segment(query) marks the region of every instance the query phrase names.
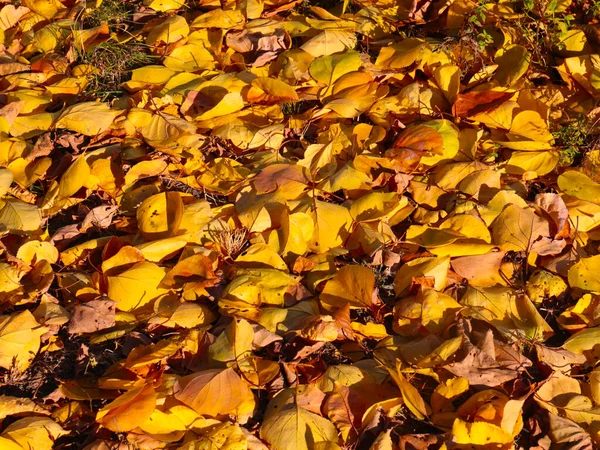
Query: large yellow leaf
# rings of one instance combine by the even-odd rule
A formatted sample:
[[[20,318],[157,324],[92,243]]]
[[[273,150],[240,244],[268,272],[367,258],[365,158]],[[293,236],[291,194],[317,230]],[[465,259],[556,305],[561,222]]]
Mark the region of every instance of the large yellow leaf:
[[[529,251],[536,240],[543,236],[549,236],[549,225],[548,221],[538,216],[530,208],[524,208],[514,205],[508,205],[494,221],[491,226],[491,231],[494,244],[499,245],[502,250],[511,251]]]
[[[499,66],[495,76],[501,86],[507,86],[516,82],[527,72],[531,58],[531,53],[523,46],[513,44],[499,50],[496,55],[496,62]]]
[[[40,210],[34,205],[29,204],[17,199],[11,198],[7,198],[4,200],[0,200],[0,230],[5,229],[12,231],[34,231],[40,229],[42,218]]]
[[[274,104],[298,101],[298,96],[294,88],[288,84],[280,80],[267,77],[258,77],[253,80],[250,88],[247,94],[248,101],[251,103],[268,104]]]
[[[223,370],[219,369],[205,371],[182,378],[175,387],[175,397],[180,401],[195,410],[198,414],[216,417],[223,415],[236,415],[245,414],[253,410],[255,402],[254,396],[247,383],[241,379],[233,368]]]
[[[218,421],[216,424],[203,427],[198,430],[194,430],[200,437],[177,448],[177,450],[201,450],[205,449],[216,450],[247,450],[255,447],[250,447],[247,436],[238,425],[227,422],[220,423]],[[264,450],[259,446],[263,444],[258,443],[257,450]]]
[[[173,236],[177,231],[181,222],[183,211],[183,204],[181,196],[178,192],[167,192],[152,196],[144,200],[138,208],[136,213],[138,224],[138,228],[146,240],[153,240],[167,238]]]
[[[568,277],[569,285],[573,288],[578,288],[587,291],[600,292],[600,279],[598,275],[600,272],[600,255],[590,257],[581,259],[568,270]]]
[[[10,315],[6,315],[0,316],[0,366],[6,369],[10,369],[13,365],[20,371],[24,371],[30,364],[36,355],[40,347],[40,337],[48,330],[39,324],[28,310]]]
[[[431,408],[424,401],[418,389],[408,382],[400,370],[400,365],[398,361],[395,369],[389,369],[390,374],[396,383],[400,391],[405,404],[412,413],[420,420],[424,420],[431,412]]]
[[[13,181],[13,175],[12,171],[8,169],[3,168],[1,169],[0,170],[0,197],[4,196],[8,190]]]
[[[0,420],[2,420],[8,416],[25,413],[32,413],[46,415],[50,414],[46,410],[37,405],[31,399],[2,395],[0,398]]]
[[[260,431],[260,437],[268,443],[273,450],[312,450],[320,444],[330,443],[333,449],[338,448],[336,444],[338,439],[337,431],[334,425],[328,420],[299,406],[295,401],[287,404],[280,408],[276,397],[269,406],[265,415],[264,421]]]
[[[314,208],[309,211],[314,223],[314,232],[310,242],[310,246],[315,252],[322,253],[342,245],[347,237],[352,219],[348,209],[342,206],[317,200],[314,203]]]
[[[80,156],[70,165],[64,173],[59,182],[58,195],[59,198],[68,198],[74,194],[85,185],[89,184],[91,171],[89,166],[84,156]]]
[[[156,406],[157,394],[151,384],[145,385],[141,384],[129,390],[98,411],[96,416],[96,420],[99,424],[112,431],[117,432],[124,432],[129,431],[139,426],[143,423],[150,417]]]
[[[584,329],[576,333],[567,339],[567,341],[563,344],[563,348],[577,354],[582,354],[583,352],[595,350],[597,354],[595,349],[600,341],[600,326],[596,326],[596,327]]]
[[[441,291],[445,287],[447,279],[447,274],[450,264],[450,257],[430,258],[423,257],[414,259],[403,265],[398,271],[394,279],[394,290],[397,296],[405,296],[415,279],[423,278],[427,278],[431,279],[432,287],[437,290]]]
[[[411,38],[402,40],[400,43],[382,48],[375,63],[379,69],[399,69],[407,67],[426,56],[431,52],[431,47],[425,40],[414,38]]]
[[[358,265],[345,265],[326,284],[320,296],[320,300],[326,305],[331,308],[343,308],[347,303],[352,308],[366,308],[370,307],[373,301],[373,292],[375,284],[375,277],[371,269]]]
[[[252,345],[255,335],[254,331],[250,323],[243,319],[238,320],[234,319],[218,337],[215,341],[209,348],[209,357],[218,364],[229,364],[233,363],[244,364],[244,359],[250,357],[252,353]]]
[[[114,275],[110,274],[107,277],[107,294],[110,299],[117,302],[117,309],[124,311],[130,311],[140,307],[148,303],[166,291],[158,287],[165,274],[164,270],[153,263],[147,262],[139,262],[123,272]]]
[[[209,12],[200,15],[192,22],[191,27],[192,29],[207,28],[216,28],[227,29],[236,27],[244,23],[244,17],[241,11],[237,9],[225,10],[219,8]]]
[[[600,203],[600,184],[594,181],[582,172],[571,170],[560,175],[557,180],[559,188],[565,193],[576,197],[580,199],[597,203]]]
[[[120,111],[111,110],[105,103],[95,102],[86,102],[76,104],[65,109],[60,116],[55,124],[55,128],[65,128],[89,136],[93,136],[101,133],[107,130],[111,126],[116,116],[122,112]]]
[[[52,450],[55,440],[69,433],[58,424],[51,419],[46,417],[27,417],[18,420],[9,425],[2,433],[2,437],[13,441],[19,444],[21,449]],[[11,446],[4,447],[4,442],[0,441],[1,449],[12,450]]]
[[[328,88],[320,95],[325,96],[329,94],[330,88],[336,80],[340,78],[344,74],[358,70],[362,64],[359,53],[354,51],[348,51],[343,53],[320,57],[314,60],[311,64],[309,68],[310,75],[317,81],[326,86]]]
[[[452,429],[452,438],[455,443],[460,446],[468,445],[468,448],[487,448],[484,446],[489,446],[499,450],[508,450],[514,448],[514,439],[512,435],[498,426],[484,422],[476,422],[470,423],[458,418],[454,422]]]
[[[176,10],[182,8],[186,4],[186,0],[144,0],[143,3],[146,6],[156,11],[164,12],[169,11]]]
[[[146,43],[150,45],[170,44],[188,36],[190,29],[184,17],[177,15],[166,16],[166,19],[159,24],[153,27],[146,37]]]
[[[206,69],[213,69],[215,66],[214,57],[204,46],[197,44],[187,44],[173,50],[164,60],[164,65],[171,70],[179,72],[183,71],[188,72],[193,72]]]

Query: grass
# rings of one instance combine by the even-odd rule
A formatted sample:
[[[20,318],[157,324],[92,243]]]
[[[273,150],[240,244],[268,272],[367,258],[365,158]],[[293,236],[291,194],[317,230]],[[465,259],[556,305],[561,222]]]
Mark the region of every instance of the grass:
[[[113,27],[131,21],[132,11],[131,4],[125,1],[119,0],[105,0],[97,7],[92,9],[85,17],[83,21],[84,28],[88,28],[100,26],[104,22]]]
[[[594,146],[597,136],[591,134],[592,123],[591,125],[584,115],[579,118],[559,127],[553,134],[555,141],[555,146],[560,150],[560,163],[564,166],[578,165],[586,153]]]
[[[303,113],[317,105],[319,105],[317,101],[302,100],[297,102],[290,102],[284,103],[280,105],[282,112],[285,116],[289,116],[298,115]]]
[[[122,92],[121,84],[129,79],[132,70],[147,65],[155,63],[156,57],[148,53],[148,46],[139,43],[131,42],[121,43],[113,40],[109,40],[99,44],[89,51],[80,53],[80,63],[92,65],[96,69],[88,77],[88,84],[83,94],[84,97],[91,97],[106,101],[120,96]]]
[[[134,3],[128,0],[104,0],[98,6],[87,9],[81,21],[81,26],[85,29],[97,27],[106,22],[111,33],[111,38],[88,49],[80,51],[78,63],[93,66],[95,70],[88,75],[88,84],[82,96],[86,98],[99,99],[103,102],[120,96],[122,92],[121,84],[130,78],[131,70],[157,62],[156,58],[150,54],[146,45],[126,38],[123,43],[116,39],[116,34],[123,36],[133,23]]]

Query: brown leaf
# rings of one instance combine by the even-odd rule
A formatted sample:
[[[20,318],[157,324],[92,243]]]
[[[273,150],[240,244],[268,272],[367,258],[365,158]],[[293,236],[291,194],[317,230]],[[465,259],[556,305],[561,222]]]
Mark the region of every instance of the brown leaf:
[[[539,255],[557,255],[561,253],[565,248],[568,243],[564,240],[559,240],[553,239],[546,237],[542,237],[541,239],[533,243],[530,251]]]
[[[470,342],[465,343],[468,350],[466,357],[462,361],[445,365],[444,368],[454,375],[459,377],[463,377],[467,379],[472,386],[483,385],[489,387],[496,387],[508,381],[515,379],[523,368],[531,365],[531,361],[519,354],[504,347],[497,345],[494,340],[492,331],[488,330],[484,337],[475,348]]]
[[[584,364],[586,361],[586,357],[581,354],[577,354],[561,348],[552,348],[539,344],[535,344],[535,346],[539,361],[543,362],[551,367],[555,370],[561,372],[565,372],[570,371],[573,364]]]
[[[32,150],[28,153],[26,158],[29,160],[32,160],[39,157],[49,155],[54,149],[54,144],[51,137],[51,133],[48,132],[41,135],[36,141]]]
[[[422,125],[418,125],[405,129],[397,139],[394,144],[393,149],[386,151],[385,156],[393,160],[394,169],[400,172],[408,172],[415,169],[420,161],[421,157],[431,154],[436,154],[441,155],[443,152],[444,143],[442,135],[431,127]]]
[[[286,32],[282,29],[278,29],[271,35],[264,35],[261,33],[253,33],[246,29],[239,31],[235,31],[229,32],[226,36],[226,45],[237,52],[241,53],[248,54],[248,61],[252,61],[252,67],[261,67],[276,58],[280,52],[284,51],[287,47],[285,41]]]
[[[298,406],[303,408],[313,413],[321,415],[321,411],[323,403],[327,395],[321,391],[317,386],[313,385],[309,385],[304,389],[303,389],[297,393],[296,398],[296,402]]]
[[[572,450],[591,450],[595,448],[592,442],[590,435],[582,428],[578,424],[571,420],[551,413],[549,413],[548,423],[550,428],[549,433],[553,443],[557,448]]]
[[[442,435],[426,434],[408,434],[406,435],[402,435],[399,437],[398,448],[400,450],[431,450],[439,448],[441,443],[444,441]]]
[[[15,119],[19,114],[21,110],[25,103],[26,102],[20,101],[16,101],[8,104],[0,109],[0,117],[3,117],[11,125]]]
[[[81,304],[76,305],[73,311],[68,330],[70,334],[81,333],[92,333],[101,330],[113,327],[116,323],[115,319],[116,307],[116,302],[106,298],[94,300]]]
[[[111,225],[113,216],[118,212],[118,205],[101,205],[90,210],[86,215],[80,226],[80,230],[83,234],[93,227],[101,229],[106,229]]]
[[[491,252],[483,255],[469,256],[454,258],[451,262],[452,269],[457,274],[475,285],[484,287],[496,285],[500,275],[502,262],[506,252],[501,251],[499,252]]]
[[[464,94],[457,94],[452,110],[454,117],[468,117],[482,112],[489,111],[496,108],[503,103],[509,100],[514,94],[513,92],[503,92],[489,90],[485,91],[474,91]]]
[[[552,231],[556,239],[565,238],[569,236],[570,227],[569,226],[569,212],[561,196],[554,193],[543,193],[537,195],[535,199],[535,204],[537,205],[552,218],[555,226]]]
[[[354,441],[358,434],[357,427],[360,425],[354,413],[355,409],[351,403],[351,392],[350,388],[335,382],[333,391],[328,396],[324,404],[324,408],[329,419],[333,422],[337,429],[341,432],[342,438],[346,443]]]
[[[267,166],[251,181],[258,194],[262,194],[272,192],[281,187],[286,187],[291,188],[296,185],[306,185],[308,181],[301,166],[286,164],[276,164]]]

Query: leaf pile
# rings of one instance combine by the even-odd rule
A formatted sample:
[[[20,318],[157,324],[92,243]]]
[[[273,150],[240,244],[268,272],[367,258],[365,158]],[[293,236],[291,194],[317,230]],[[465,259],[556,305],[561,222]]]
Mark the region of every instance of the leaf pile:
[[[299,0],[97,0],[25,0],[3,3],[0,12],[0,354],[0,449],[87,449],[251,450],[592,448],[600,442],[600,152],[596,149],[600,76],[598,6],[586,1],[358,0],[317,4]]]

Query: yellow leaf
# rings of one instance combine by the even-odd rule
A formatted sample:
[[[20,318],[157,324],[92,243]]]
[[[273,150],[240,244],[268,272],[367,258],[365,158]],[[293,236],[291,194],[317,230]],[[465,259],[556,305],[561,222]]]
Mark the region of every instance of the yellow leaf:
[[[253,329],[249,322],[243,319],[234,319],[217,338],[213,344],[208,348],[209,357],[219,365],[229,365],[234,362],[240,365],[244,363],[244,359],[252,356],[252,344],[255,334]]]
[[[116,116],[122,112],[120,111],[111,110],[105,103],[95,102],[86,102],[76,104],[65,109],[59,117],[55,124],[55,128],[64,128],[89,136],[94,136],[107,130],[111,126]]]
[[[554,150],[546,150],[542,151],[533,151],[513,152],[509,160],[508,160],[506,169],[507,173],[521,175],[527,172],[534,172],[538,175],[545,175],[553,171],[560,161],[560,153]]]
[[[404,402],[410,411],[420,420],[424,420],[431,413],[431,409],[425,402],[419,392],[418,389],[408,382],[400,370],[400,366],[398,364],[396,370],[389,369],[390,374],[396,383],[401,392]]]
[[[313,219],[314,225],[314,232],[310,242],[310,246],[313,251],[320,253],[328,251],[343,244],[348,235],[348,231],[352,220],[348,209],[342,206],[317,200],[315,200],[315,209],[311,209],[309,213]]]
[[[577,354],[581,354],[587,351],[597,351],[596,347],[600,341],[600,327],[596,327],[584,329],[576,333],[567,339],[567,341],[563,344],[563,348]]]
[[[321,301],[330,308],[342,308],[348,303],[351,308],[366,308],[370,307],[373,301],[373,292],[375,284],[375,277],[370,269],[357,265],[345,265],[326,284],[320,296]]]
[[[220,9],[216,9],[200,15],[192,22],[191,27],[193,29],[208,28],[214,28],[227,29],[234,28],[243,24],[245,21],[243,14],[239,9],[224,10]]]
[[[14,441],[4,437],[0,436],[0,447],[4,450],[23,450],[23,447]]]
[[[180,401],[195,410],[198,414],[216,417],[230,414],[235,415],[244,414],[253,410],[255,402],[253,394],[249,387],[232,368],[223,370],[219,369],[205,371],[182,378],[175,386],[175,397]]]
[[[0,232],[3,228],[12,231],[35,231],[40,228],[42,219],[40,210],[35,206],[13,198],[6,198],[4,201],[0,199]]]
[[[22,398],[3,395],[0,398],[0,420],[2,420],[8,416],[25,413],[33,413],[37,414],[48,415],[49,413],[44,409],[35,404],[32,400],[26,398]]]
[[[600,184],[594,181],[582,172],[571,170],[565,172],[558,177],[558,187],[565,193],[586,201],[600,203]]]
[[[460,71],[459,67],[452,64],[447,64],[434,68],[433,75],[437,85],[439,86],[448,102],[452,104],[459,91],[460,85]]]
[[[362,65],[359,53],[354,51],[348,51],[343,53],[320,57],[314,60],[309,67],[310,75],[317,81],[328,87],[322,95],[325,96],[329,93],[334,82],[344,74],[358,70]]]
[[[56,15],[60,11],[65,9],[65,6],[58,0],[24,0],[21,4],[46,19],[50,19]]]
[[[425,57],[431,52],[431,48],[425,40],[414,38],[408,38],[396,44],[382,48],[375,63],[379,69],[401,69],[409,66]]]
[[[88,184],[90,179],[90,168],[84,156],[80,156],[66,170],[60,180],[59,184],[58,197],[61,198],[67,198],[73,195],[83,187],[83,186]]]
[[[14,121],[9,131],[11,136],[20,136],[24,138],[28,138],[39,135],[51,128],[56,118],[56,113],[41,113],[37,114],[33,114],[25,116],[18,116]]]
[[[268,77],[259,77],[252,80],[251,87],[247,94],[248,101],[251,103],[268,104],[276,104],[290,102],[295,102],[299,100],[298,96],[294,88],[288,84],[280,80]]]
[[[200,70],[213,69],[215,66],[214,57],[205,47],[199,44],[186,44],[173,50],[169,55],[165,57],[163,64],[168,68],[176,72],[194,72]]]
[[[180,193],[173,191],[152,196],[144,200],[139,207],[136,214],[138,223],[138,228],[146,240],[164,239],[173,236],[179,228],[183,213],[183,204]]]
[[[195,431],[200,437],[179,447],[178,450],[198,450],[202,449],[221,450],[247,450],[254,447],[249,446],[248,439],[242,430],[238,425],[227,422],[207,426]],[[260,446],[257,450],[263,450]]]
[[[0,197],[2,197],[8,192],[9,188],[13,181],[13,175],[12,171],[1,167],[0,172]]]
[[[319,443],[336,443],[338,439],[337,431],[334,425],[328,420],[297,405],[296,401],[286,404],[280,408],[276,408],[277,396],[267,408],[263,424],[260,430],[260,437],[270,445],[273,450],[309,450],[316,449]]]
[[[332,30],[324,30],[304,43],[300,48],[315,58],[322,56],[330,55],[350,49],[355,48],[357,41],[356,33],[352,31],[330,29]]]
[[[150,417],[156,406],[157,394],[152,386],[143,384],[132,388],[98,411],[96,416],[96,420],[99,424],[108,429],[115,432],[124,432],[129,431],[139,426],[143,423]]]
[[[177,15],[171,15],[166,17],[166,19],[159,24],[154,26],[148,34],[146,38],[146,43],[150,45],[170,44],[188,36],[190,29],[184,17]]]
[[[238,266],[251,268],[270,267],[279,270],[287,271],[287,266],[283,259],[270,247],[265,244],[253,244],[239,256],[235,260]]]
[[[509,86],[517,81],[527,72],[531,58],[530,52],[524,47],[520,45],[513,44],[499,50],[496,54],[495,61],[499,66],[495,74],[495,77],[501,86]]]
[[[404,296],[412,284],[414,278],[424,277],[432,279],[434,289],[440,291],[445,287],[447,279],[447,274],[450,264],[450,257],[430,258],[423,257],[414,259],[403,265],[398,271],[394,279],[394,289],[397,296]]]
[[[284,299],[284,295],[288,288],[297,283],[298,278],[291,275],[285,272],[273,269],[244,269],[237,275],[234,278],[223,293],[223,297],[229,297],[237,299],[252,305],[268,304],[272,305],[283,306]]]
[[[581,259],[568,270],[568,277],[569,285],[573,288],[578,288],[584,291],[600,292],[600,280],[597,275],[600,270],[600,255],[590,257]]]
[[[146,6],[156,11],[164,12],[169,11],[180,9],[185,6],[187,0],[144,0],[143,3]]]
[[[131,79],[122,85],[129,90],[136,91],[145,87],[153,87],[160,86],[166,83],[174,76],[176,72],[161,65],[149,65],[133,70],[131,73]]]
[[[28,188],[38,180],[42,176],[43,176],[50,167],[52,163],[52,158],[42,157],[44,158],[39,158],[33,161],[30,161],[24,158],[19,158],[11,162],[8,167],[14,176],[14,180],[21,188]]]
[[[6,315],[0,316],[0,366],[9,369],[14,365],[19,371],[23,371],[28,367],[40,348],[40,337],[45,333],[47,329],[38,324],[34,317],[28,310],[10,315]]]
[[[55,246],[50,243],[36,240],[31,240],[22,245],[17,252],[17,257],[26,263],[32,265],[41,260],[45,260],[53,264],[58,260],[59,253]]]
[[[240,93],[236,92],[228,92],[215,106],[195,118],[196,121],[200,122],[205,121],[237,112],[244,108],[244,102]],[[204,124],[199,124],[203,127],[207,126]]]
[[[379,434],[369,449],[370,450],[393,450],[394,446],[391,436],[391,430],[387,430],[389,431],[384,431]]]
[[[492,223],[491,228],[493,243],[499,245],[503,250],[510,251],[529,251],[537,239],[543,236],[549,236],[550,231],[548,221],[538,216],[530,208],[524,208],[514,205],[508,205]]]
[[[504,449],[508,450],[514,448],[514,440],[512,435],[496,425],[484,422],[477,422],[469,423],[457,418],[454,422],[452,429],[452,439],[455,444],[462,445],[468,445],[470,449],[476,446],[493,446],[494,449]]]
[[[107,276],[107,294],[110,299],[117,302],[117,309],[124,311],[130,311],[140,307],[150,302],[166,291],[158,287],[165,274],[164,270],[156,265],[148,262],[139,262],[123,272],[117,275],[111,275]]]
[[[27,417],[18,420],[9,425],[2,433],[2,437],[9,439],[19,444],[21,449],[51,450],[54,446],[54,441],[64,435],[69,434],[69,432],[65,430],[58,424],[49,418],[43,417]],[[10,445],[6,449],[8,450],[12,449]],[[4,444],[1,440],[0,444]]]

